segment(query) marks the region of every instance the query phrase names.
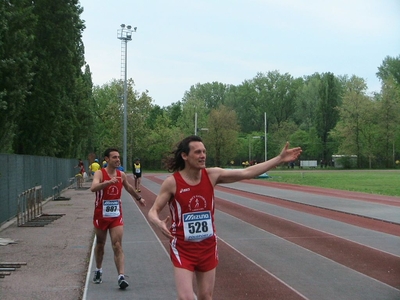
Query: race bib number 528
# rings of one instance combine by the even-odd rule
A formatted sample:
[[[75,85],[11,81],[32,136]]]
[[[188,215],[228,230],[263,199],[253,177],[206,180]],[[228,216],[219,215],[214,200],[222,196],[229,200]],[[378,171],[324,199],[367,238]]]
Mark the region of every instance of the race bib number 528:
[[[186,241],[192,241],[197,242],[205,239],[210,237],[214,234],[213,229],[211,217],[211,211],[203,211],[201,212],[195,212],[187,213],[183,214],[184,235]]]

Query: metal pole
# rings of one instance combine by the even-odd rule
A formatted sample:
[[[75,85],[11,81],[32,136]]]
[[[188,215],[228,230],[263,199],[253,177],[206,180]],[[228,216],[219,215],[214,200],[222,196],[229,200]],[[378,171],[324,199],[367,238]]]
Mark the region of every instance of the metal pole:
[[[195,130],[194,135],[197,135],[197,112],[195,112]]]
[[[125,24],[121,24],[121,28],[117,32],[117,37],[122,41],[121,45],[124,45],[123,49],[124,53],[124,84],[123,107],[124,111],[123,116],[123,149],[122,158],[123,160],[122,165],[126,171],[127,169],[127,155],[128,157],[127,150],[127,42],[132,40],[132,32],[136,32],[136,27],[133,28],[129,25],[125,26]],[[121,66],[122,68],[122,63]]]
[[[249,143],[249,157],[248,161],[250,164],[251,160],[251,147],[250,140],[251,142],[250,136],[248,137]]]
[[[127,44],[128,40],[124,40],[125,44],[125,64],[124,85],[124,110],[123,129],[123,166],[125,171],[127,171]]]
[[[266,112],[264,112],[264,124],[265,122],[264,131],[264,139],[265,155],[265,161],[267,161],[267,121]]]

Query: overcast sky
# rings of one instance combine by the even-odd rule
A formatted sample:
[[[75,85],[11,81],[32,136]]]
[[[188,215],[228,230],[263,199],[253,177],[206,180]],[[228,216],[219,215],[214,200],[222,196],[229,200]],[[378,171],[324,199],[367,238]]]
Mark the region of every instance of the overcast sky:
[[[84,11],[81,17],[85,22],[86,28],[83,34],[86,61],[90,66],[94,85],[102,85],[114,79],[121,79],[121,42],[117,37],[117,31],[122,23],[138,28],[128,46],[128,77],[135,80],[135,89],[141,92],[148,90],[155,103],[162,107],[181,100],[184,94],[192,85],[216,81],[221,83],[239,85],[244,81],[254,78],[257,74],[277,70],[282,74],[288,73],[295,77],[330,71],[336,75],[355,75],[366,79],[370,91],[380,91],[380,82],[375,75],[385,56],[400,57],[400,0],[205,0],[201,1],[183,0],[138,0],[79,0]]]

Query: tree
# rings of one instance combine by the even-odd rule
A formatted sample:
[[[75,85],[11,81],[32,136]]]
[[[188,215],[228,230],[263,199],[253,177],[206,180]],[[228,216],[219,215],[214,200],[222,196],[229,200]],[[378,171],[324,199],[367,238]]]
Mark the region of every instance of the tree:
[[[277,71],[267,73],[264,79],[264,91],[260,86],[258,88],[262,97],[261,103],[264,105],[260,109],[267,112],[268,120],[272,121],[272,123],[277,123],[279,128],[281,123],[293,120],[293,116],[295,112],[295,106],[297,91],[302,84],[302,79],[294,79],[289,73],[281,74]],[[260,80],[259,77],[256,82]]]
[[[294,118],[295,122],[299,125],[301,129],[308,131],[316,126],[317,105],[319,102],[319,89],[321,80],[320,75],[317,73],[311,76],[305,77],[303,85],[299,87],[298,93],[296,98]]]
[[[234,89],[231,90],[229,94],[229,100],[227,103],[227,107],[228,107],[236,112],[239,125],[241,129],[244,133],[249,133],[253,131],[261,130],[260,125],[261,124],[260,120],[262,115],[260,114],[261,108],[259,96],[257,92],[254,87],[253,81],[247,80],[240,85]]]
[[[149,130],[146,126],[147,120],[149,120],[150,112],[151,112],[153,99],[149,96],[147,91],[140,93],[134,90],[134,83],[131,78],[128,83],[128,127],[127,132],[128,130],[128,166],[132,166],[134,157],[140,156],[147,150],[147,146],[144,142]],[[132,162],[129,162],[130,158]]]
[[[95,86],[93,92],[94,104],[93,109],[93,113],[96,119],[96,124],[94,134],[97,138],[95,142],[96,149],[100,149],[101,153],[108,147],[112,147],[123,148],[123,116],[124,112],[123,101],[123,81],[119,80],[114,80],[101,86]],[[134,157],[143,157],[143,154],[147,149],[146,139],[148,134],[152,129],[146,126],[154,115],[151,114],[152,110],[152,99],[146,92],[140,93],[134,90],[134,82],[130,78],[127,83],[127,160],[128,166],[123,166],[127,169],[132,165]],[[152,118],[153,126],[158,126],[154,119]]]
[[[383,80],[382,89],[382,95],[381,100],[378,104],[378,108],[376,112],[379,117],[379,141],[381,141],[382,146],[382,155],[385,162],[385,167],[394,167],[395,163],[395,160],[393,156],[396,133],[399,134],[400,110],[400,86],[395,81],[394,77],[391,76]]]
[[[215,109],[212,110],[208,121],[208,133],[205,133],[204,140],[209,154],[214,160],[214,166],[222,166],[226,164],[235,157],[237,142],[237,138],[239,127],[237,123],[236,113],[222,105]]]
[[[329,133],[336,125],[339,119],[339,114],[337,110],[341,103],[341,87],[339,82],[332,73],[326,73],[321,76],[321,80],[319,90],[319,100],[317,104],[316,119],[316,127],[318,135],[321,140],[323,148],[322,159],[328,162],[330,157],[333,153],[332,150],[329,146],[330,142],[329,137]]]
[[[384,80],[388,79],[392,77],[397,85],[400,86],[400,55],[397,57],[392,57],[388,56],[383,60],[382,65],[378,67],[378,71],[376,74],[381,80],[384,85]]]
[[[227,85],[217,82],[208,83],[202,84],[199,83],[194,86],[191,86],[190,90],[185,92],[182,102],[184,104],[190,99],[195,99],[202,100],[204,103],[206,108],[209,111],[216,108],[225,103],[226,94],[228,89]]]
[[[188,135],[195,134],[194,129],[195,131],[195,117],[197,113],[197,124],[198,128],[205,127],[207,120],[209,111],[207,110],[205,101],[201,99],[193,98],[189,98],[185,100],[182,106],[182,112],[178,119],[177,124],[181,130],[184,135]]]
[[[280,123],[285,122],[292,119],[295,111],[295,102],[297,91],[302,84],[302,79],[295,79],[287,73],[281,75],[277,70],[266,74],[259,73],[251,80],[245,80],[242,84],[235,88],[231,87],[227,97],[227,105],[237,112],[240,126],[245,133],[249,133],[253,131],[263,131],[264,127],[264,112],[267,114],[268,127],[274,123],[278,123],[278,128]]]
[[[179,100],[178,102],[172,104],[165,108],[165,112],[166,112],[170,121],[171,121],[170,126],[176,126],[178,125],[178,121],[182,114],[182,104]]]
[[[180,141],[184,136],[177,127],[170,126],[170,119],[166,116],[166,112],[161,115],[157,116],[156,120],[154,120],[154,127],[152,130],[148,130],[146,135],[143,139],[143,143],[146,147],[140,154],[142,159],[145,163],[147,168],[160,169],[164,167],[162,163],[168,152],[172,149],[174,145]]]
[[[81,97],[87,94],[87,89],[83,87],[89,82],[83,79],[82,68],[84,64],[84,50],[81,38],[85,26],[79,17],[82,12],[77,0],[56,1],[48,0],[38,0],[33,2],[33,12],[37,18],[37,23],[34,28],[35,40],[32,50],[37,60],[33,70],[34,74],[31,93],[26,99],[18,126],[18,135],[15,139],[15,152],[22,154],[31,154],[61,157],[70,157],[84,152],[87,146],[82,136],[91,134],[85,130],[87,126],[81,123],[89,117],[89,100]]]
[[[31,90],[33,75],[33,68],[35,65],[35,60],[32,49],[34,40],[33,30],[35,27],[37,19],[33,13],[32,1],[22,0],[10,0],[8,1],[1,1],[0,6],[0,36],[0,112],[2,117],[0,119],[0,152],[4,152],[13,153],[13,140],[18,133],[18,124],[25,101]]]
[[[347,82],[345,88],[342,105],[336,109],[340,116],[340,120],[331,132],[331,136],[339,141],[339,154],[344,155],[357,155],[357,166],[361,168],[361,161],[362,157],[366,157],[373,158],[374,138],[370,135],[374,133],[373,127],[374,125],[373,116],[373,103],[366,94],[367,87],[364,79],[353,76]]]
[[[93,100],[94,104],[91,110],[96,120],[94,129],[92,133],[95,137],[94,144],[94,148],[103,153],[104,150],[109,147],[117,147],[122,149],[122,102],[121,95],[123,95],[123,87],[121,81],[115,80],[101,86],[95,86],[93,89]]]

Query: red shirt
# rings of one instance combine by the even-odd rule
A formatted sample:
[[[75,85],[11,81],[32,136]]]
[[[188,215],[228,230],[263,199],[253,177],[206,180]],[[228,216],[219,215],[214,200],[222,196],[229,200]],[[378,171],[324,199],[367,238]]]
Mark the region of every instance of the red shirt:
[[[170,202],[169,206],[172,219],[170,230],[172,234],[179,240],[183,240],[191,242],[198,242],[216,236],[214,222],[214,188],[210,180],[206,169],[202,169],[201,179],[199,184],[195,185],[190,185],[186,183],[179,172],[173,173],[176,183],[176,191],[174,197]]]
[[[117,174],[117,177],[119,177],[118,183],[109,185],[103,189],[96,192],[95,208],[94,215],[94,219],[105,218],[109,218],[122,217],[122,212],[121,197],[123,185],[122,184],[121,172],[118,170],[116,170]],[[103,182],[111,179],[107,172],[105,168],[101,170],[103,178]]]

